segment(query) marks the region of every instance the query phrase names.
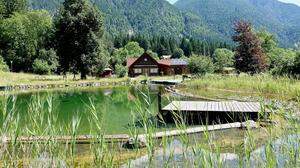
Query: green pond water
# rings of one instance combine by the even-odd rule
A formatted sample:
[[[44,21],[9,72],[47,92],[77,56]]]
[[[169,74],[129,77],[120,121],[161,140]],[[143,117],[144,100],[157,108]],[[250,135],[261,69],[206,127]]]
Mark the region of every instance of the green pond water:
[[[72,130],[76,132],[77,135],[84,135],[97,133],[98,129],[97,125],[101,127],[106,134],[115,134],[130,133],[135,127],[138,131],[142,132],[143,129],[141,124],[139,124],[142,115],[146,115],[149,118],[154,118],[158,111],[157,96],[158,87],[151,88],[144,86],[136,87],[97,88],[48,91],[25,93],[11,94],[7,96],[0,96],[2,113],[1,118],[2,129],[8,126],[3,126],[8,115],[2,112],[6,104],[6,113],[13,113],[10,129],[13,130],[12,128],[14,124],[20,126],[16,129],[22,134],[43,134],[47,131],[52,130],[56,134],[73,134]],[[94,107],[95,113],[91,112]],[[15,111],[14,113],[9,111]]]

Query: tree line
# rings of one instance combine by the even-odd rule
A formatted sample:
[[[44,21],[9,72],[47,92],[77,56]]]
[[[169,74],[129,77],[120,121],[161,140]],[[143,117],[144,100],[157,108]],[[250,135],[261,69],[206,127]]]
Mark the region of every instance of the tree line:
[[[294,48],[290,49],[280,48],[276,39],[274,35],[264,30],[255,31],[250,23],[246,21],[240,21],[234,24],[234,29],[235,33],[232,38],[232,39],[236,44],[234,52],[228,51],[225,49],[216,49],[212,58],[204,56],[194,55],[189,61],[189,65],[192,73],[199,74],[211,73],[216,71],[221,72],[224,68],[233,67],[239,73],[244,72],[249,74],[266,73],[270,73],[274,75],[286,75],[294,77],[299,77],[300,73],[300,50],[299,45],[296,44]]]
[[[165,55],[169,55],[173,58],[178,58],[187,59],[192,73],[199,74],[204,74],[208,72],[219,72],[228,67],[236,68],[237,72],[257,73],[269,71],[273,74],[283,75],[284,74],[295,75],[299,74],[300,55],[297,49],[286,49],[278,47],[276,39],[273,35],[265,31],[255,32],[250,23],[244,22],[239,22],[235,24],[235,34],[232,41],[236,42],[236,46],[229,45],[223,42],[213,41],[203,41],[191,38],[174,38],[161,36],[127,35],[122,34],[112,37],[106,34],[104,26],[103,17],[100,11],[87,0],[65,0],[62,7],[57,15],[53,17],[46,10],[29,10],[27,4],[27,0],[0,0],[0,70],[5,71],[10,70],[16,72],[22,71],[43,74],[56,73],[65,75],[70,72],[74,74],[80,73],[83,80],[89,75],[95,75],[101,73],[106,67],[112,67],[119,76],[125,76],[127,72],[125,67],[127,57],[139,57],[143,52],[147,52],[155,58],[158,59]]]
[[[203,41],[198,39],[190,38],[183,37],[183,38],[176,39],[172,37],[168,37],[160,36],[149,37],[141,35],[131,36],[125,35],[120,35],[113,39],[114,47],[118,49],[123,47],[128,43],[133,41],[139,43],[140,47],[141,47],[146,51],[152,51],[156,53],[160,57],[164,55],[170,55],[174,58],[179,58],[183,56],[190,57],[193,53],[197,54],[202,55],[212,56],[214,52],[217,48],[222,48],[233,49],[233,46],[226,43],[227,42],[213,41]]]

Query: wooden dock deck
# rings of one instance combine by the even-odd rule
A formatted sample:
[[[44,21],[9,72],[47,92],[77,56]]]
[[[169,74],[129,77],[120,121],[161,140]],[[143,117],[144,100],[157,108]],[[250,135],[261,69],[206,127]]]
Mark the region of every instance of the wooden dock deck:
[[[174,80],[169,79],[171,80],[166,79],[164,80],[151,80],[150,83],[153,84],[168,85],[178,85],[182,83],[182,80],[178,80],[174,79]]]
[[[245,121],[249,119],[254,120],[258,120],[260,113],[263,109],[260,102],[246,102],[226,101],[222,102],[204,101],[173,101],[168,105],[160,109],[160,112],[165,122],[172,122],[180,120],[185,121],[183,122],[192,124],[207,123],[220,123],[237,122],[241,122]]]
[[[164,111],[176,111],[189,112],[193,111],[198,112],[239,112],[248,113],[257,112],[261,111],[261,104],[258,102],[233,102],[235,101],[229,102],[220,102],[200,101],[174,101],[162,109]]]

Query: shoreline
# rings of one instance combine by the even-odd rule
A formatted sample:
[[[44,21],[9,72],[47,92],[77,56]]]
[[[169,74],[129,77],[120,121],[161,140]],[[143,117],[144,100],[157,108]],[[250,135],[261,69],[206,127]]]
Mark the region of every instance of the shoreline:
[[[130,80],[127,79],[123,81],[107,81],[91,82],[88,81],[86,82],[79,81],[81,82],[76,82],[68,83],[70,82],[64,83],[60,83],[54,84],[56,83],[44,84],[24,84],[12,85],[0,86],[0,96],[2,92],[3,93],[12,92],[33,91],[53,90],[60,89],[79,88],[87,88],[106,87],[125,86],[127,86],[132,84],[136,84],[141,80]]]

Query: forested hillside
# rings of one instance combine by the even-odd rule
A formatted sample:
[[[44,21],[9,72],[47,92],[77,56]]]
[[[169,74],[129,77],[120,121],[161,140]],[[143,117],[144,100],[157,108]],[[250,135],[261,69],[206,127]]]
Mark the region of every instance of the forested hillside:
[[[294,5],[282,3],[276,0],[180,0],[174,4],[175,6],[184,11],[194,12],[197,15],[202,17],[212,30],[216,31],[220,34],[230,37],[232,34],[232,29],[233,23],[241,19],[246,20],[254,24],[256,29],[266,29],[276,35],[279,41],[282,46],[291,46],[295,43],[300,42],[300,7]]]
[[[176,37],[188,36],[192,36],[196,38],[212,40],[218,39],[219,40],[224,40],[224,38],[213,31],[212,32],[205,23],[199,16],[189,13],[182,12],[175,7],[164,0],[141,0],[137,1],[129,0],[93,0],[94,5],[100,8],[101,12],[104,14],[105,18],[107,32],[113,35],[122,34],[141,34],[151,36],[158,36],[160,35]],[[30,6],[35,9],[46,9],[55,14],[60,5],[63,0],[30,0]]]

